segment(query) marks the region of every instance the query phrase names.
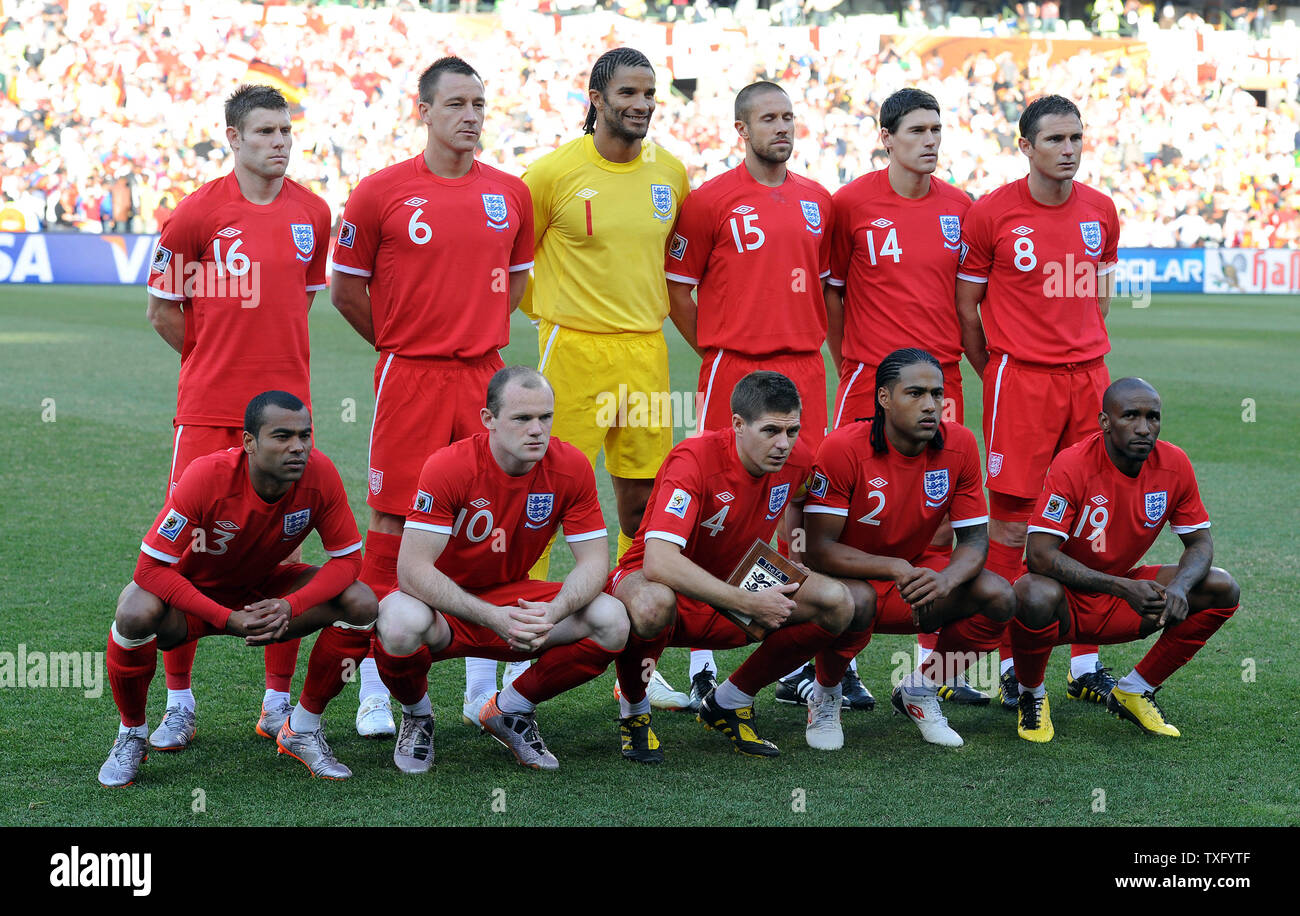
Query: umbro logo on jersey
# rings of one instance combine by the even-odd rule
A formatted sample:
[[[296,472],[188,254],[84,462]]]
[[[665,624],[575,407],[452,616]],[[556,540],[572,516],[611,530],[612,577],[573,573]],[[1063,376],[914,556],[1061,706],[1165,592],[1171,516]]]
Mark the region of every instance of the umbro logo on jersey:
[[[480,509],[485,507],[490,504],[490,500],[483,498],[478,498],[471,501],[470,506],[476,509]]]
[[[878,218],[870,224],[878,228],[887,228],[893,225],[892,221],[884,218]]]
[[[884,479],[880,477],[876,477],[869,481],[869,484],[874,487],[879,488],[885,486],[888,482]]]
[[[716,498],[723,503],[728,503],[734,499],[734,495],[727,491],[726,491],[716,494]]]
[[[1093,496],[1090,501],[1096,506],[1100,506],[1104,505],[1108,502],[1107,498],[1101,495]]]
[[[589,200],[595,197],[599,193],[595,190],[590,188],[585,188],[577,192],[576,192],[574,196],[585,200]]]
[[[743,205],[733,209],[732,212],[736,214],[743,215],[753,212],[755,208],[747,205]]]
[[[226,227],[215,234],[225,238],[233,238],[241,234],[241,230],[233,227]]]
[[[240,530],[238,525],[234,522],[221,520],[215,523],[216,527],[220,528],[227,531],[236,531]]]
[[[1034,229],[1021,225],[1012,230],[1013,233],[1019,236],[1025,236],[1032,233]]]
[[[404,202],[404,205],[415,207],[420,207],[428,202],[425,198],[413,197]]]

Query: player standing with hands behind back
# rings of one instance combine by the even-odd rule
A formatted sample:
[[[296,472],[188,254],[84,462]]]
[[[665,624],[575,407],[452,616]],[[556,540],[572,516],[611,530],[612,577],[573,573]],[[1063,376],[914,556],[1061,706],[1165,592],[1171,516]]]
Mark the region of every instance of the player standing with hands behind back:
[[[226,136],[236,160],[232,173],[203,186],[183,200],[161,235],[150,270],[148,318],[159,335],[181,355],[169,493],[192,461],[219,450],[243,446],[244,407],[263,390],[285,390],[310,405],[308,312],[316,291],[324,289],[330,216],[327,203],[285,176],[293,141],[288,103],[276,89],[251,84],[238,89],[225,102]],[[148,740],[160,752],[187,749],[196,732],[195,702],[190,683],[196,645],[192,640],[163,652],[168,696],[164,718]],[[265,646],[266,690],[256,732],[273,740],[290,713],[290,684],[296,665],[298,641],[292,640]]]
[[[988,569],[1013,582],[1022,574],[1027,525],[1053,455],[1091,434],[1109,378],[1103,357],[1110,349],[1105,321],[1109,306],[1108,277],[1116,266],[1120,226],[1115,206],[1107,195],[1073,180],[1081,157],[1083,128],[1077,106],[1055,94],[1033,101],[1021,115],[1019,147],[1029,160],[1029,175],[981,197],[970,209],[962,231],[963,258],[958,275],[957,300],[964,351],[983,381],[983,420],[990,508]],[[1074,645],[1067,686],[1070,697],[1105,703],[1115,681],[1099,663],[1096,645]],[[1019,693],[1008,640],[1003,644],[1000,692],[1003,708],[1017,709]]]
[[[418,113],[428,132],[423,153],[363,179],[348,201],[333,261],[332,301],[357,332],[380,353],[374,376],[376,404],[369,449],[369,522],[362,578],[381,599],[396,587],[396,568],[403,528],[425,458],[450,443],[481,432],[481,394],[503,362],[497,352],[509,342],[509,315],[523,296],[533,256],[532,203],[523,182],[474,159],[485,116],[485,89],[477,71],[458,57],[438,59],[420,76]],[[387,694],[369,657],[361,667],[362,705],[356,718],[359,733],[378,737],[395,733]]]

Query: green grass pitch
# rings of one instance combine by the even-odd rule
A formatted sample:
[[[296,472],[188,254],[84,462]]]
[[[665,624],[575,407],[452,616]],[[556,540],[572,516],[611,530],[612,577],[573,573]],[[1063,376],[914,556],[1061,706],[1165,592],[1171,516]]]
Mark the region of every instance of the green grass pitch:
[[[1297,586],[1297,392],[1300,388],[1300,306],[1295,297],[1158,297],[1144,310],[1117,303],[1110,319],[1112,377],[1139,373],[1165,396],[1164,435],[1191,454],[1214,525],[1216,560],[1242,583],[1242,610],[1162,692],[1165,709],[1184,737],[1160,741],[1064,695],[1065,652],[1056,652],[1047,677],[1058,737],[1044,747],[1017,738],[1012,715],[995,708],[947,710],[967,745],[956,752],[925,745],[913,725],[888,714],[887,695],[912,638],[879,636],[860,659],[862,674],[884,709],[844,715],[846,748],[828,755],[805,747],[801,711],[775,705],[769,688],[756,701],[761,731],[783,749],[775,761],[743,758],[685,714],[661,713],[654,720],[669,757],[661,768],[636,768],[618,756],[612,673],[542,706],[539,722],[562,767],[554,775],[522,770],[498,745],[458,722],[464,667],[457,661],[434,667],[430,687],[438,719],[435,768],[426,777],[404,777],[391,765],[391,743],[359,739],[353,728],[357,688],[349,687],[325,714],[331,745],[357,775],[345,783],[319,782],[252,732],[262,690],[261,653],[224,639],[204,639],[197,656],[198,738],[185,754],[150,756],[135,787],[103,790],[95,779],[117,726],[106,678],[98,698],[74,687],[0,688],[0,824],[11,825],[580,825],[1260,825],[1300,823],[1300,778],[1295,767],[1300,720],[1294,687],[1300,662],[1292,624]],[[141,535],[160,506],[170,455],[177,358],[148,327],[140,288],[5,287],[0,307],[4,479],[0,507],[0,652],[103,652],[116,596],[131,575]],[[365,451],[371,413],[374,356],[321,296],[311,318],[317,442],[337,463],[364,529]],[[673,389],[694,390],[699,361],[670,329]],[[536,364],[536,334],[518,315],[506,361]],[[1123,673],[1141,656],[1142,644],[1103,648],[1105,662]],[[661,668],[676,686],[686,681],[686,652],[670,649]],[[1152,551],[1151,561],[1175,562],[1181,545],[1167,532]],[[148,702],[151,728],[163,712],[161,665]],[[980,390],[967,374],[968,423],[978,430]],[[613,499],[601,468],[601,495],[613,530]],[[738,665],[739,651],[718,654],[724,673]],[[320,562],[319,542],[312,538],[306,556]],[[302,646],[294,695],[307,666]]]

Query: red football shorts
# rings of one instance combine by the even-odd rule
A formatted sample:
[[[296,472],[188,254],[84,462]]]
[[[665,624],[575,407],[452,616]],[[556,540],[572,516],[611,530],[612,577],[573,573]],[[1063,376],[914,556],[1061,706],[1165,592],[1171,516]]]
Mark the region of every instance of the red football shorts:
[[[833,409],[832,422],[835,429],[861,419],[869,419],[874,416],[876,408],[876,392],[875,381],[877,366],[846,360],[841,363],[839,380]],[[962,376],[958,363],[942,364],[944,399],[941,421],[964,424],[964,404],[962,390]]]
[[[1068,632],[1057,637],[1056,645],[1079,643],[1113,644],[1130,642],[1143,638],[1141,630],[1143,619],[1124,599],[1107,594],[1076,591],[1066,588],[1065,592],[1070,616],[1070,626]],[[1155,580],[1160,570],[1160,565],[1138,567],[1128,572],[1124,578],[1136,580]]]
[[[876,611],[871,633],[902,634],[915,634],[921,631],[913,621],[911,605],[900,597],[897,584],[891,580],[867,580],[876,592],[877,600]],[[952,558],[943,554],[926,552],[912,566],[940,571],[946,568]]]
[[[746,645],[752,641],[748,634],[724,615],[708,604],[677,593],[676,620],[669,628],[669,646],[718,650],[734,648]],[[618,585],[625,576],[638,570],[615,566],[607,581],[605,592],[615,597]]]
[[[983,374],[983,433],[987,451],[987,489],[1019,498],[1035,498],[1040,494],[1050,462],[1058,452],[1097,431],[1102,397],[1109,384],[1109,374],[1102,358],[1061,367],[1049,367],[1018,362],[1006,355],[993,355]]]
[[[434,662],[450,658],[467,656],[507,661],[517,661],[535,657],[540,654],[515,651],[494,631],[487,627],[460,619],[449,613],[440,612],[451,628],[451,640],[445,648],[432,656]],[[531,579],[527,579],[476,590],[469,590],[471,594],[488,603],[501,607],[516,606],[520,599],[538,602],[551,601],[561,591],[562,583]]]
[[[754,371],[767,370],[782,373],[794,382],[802,400],[802,410],[799,437],[815,450],[825,437],[827,418],[825,366],[821,353],[780,354],[766,357],[755,358],[720,349],[706,351],[700,368],[697,429],[706,430],[730,428],[732,413],[729,402],[735,385],[745,376]]]
[[[186,468],[196,459],[218,451],[234,447],[243,447],[243,427],[225,427],[182,425],[176,425],[175,432],[173,457],[169,479],[169,493],[179,480]]]
[[[484,431],[479,411],[485,406],[488,381],[504,365],[496,352],[477,359],[413,359],[382,353],[375,370],[376,405],[369,446],[368,505],[377,511],[404,517],[411,508],[420,472],[429,455],[448,444]]]
[[[283,597],[300,587],[298,580],[306,573],[314,571],[318,567],[303,563],[282,564],[266,579],[254,587],[227,589],[201,589],[202,593],[224,607],[238,609],[268,598]],[[202,637],[223,634],[225,631],[194,615],[185,614],[188,632],[184,642],[191,642]],[[303,608],[291,615],[295,617],[307,609]]]

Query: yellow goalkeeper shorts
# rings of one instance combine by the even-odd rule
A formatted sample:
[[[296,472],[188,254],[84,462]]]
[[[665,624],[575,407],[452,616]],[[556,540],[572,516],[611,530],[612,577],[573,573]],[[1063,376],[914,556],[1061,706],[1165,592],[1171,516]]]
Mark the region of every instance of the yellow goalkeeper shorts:
[[[603,446],[607,471],[612,476],[634,479],[653,479],[673,444],[673,426],[677,412],[669,388],[668,351],[662,332],[648,333],[592,334],[541,321],[539,327],[539,368],[555,389],[555,412],[552,434],[582,450],[593,464]]]

